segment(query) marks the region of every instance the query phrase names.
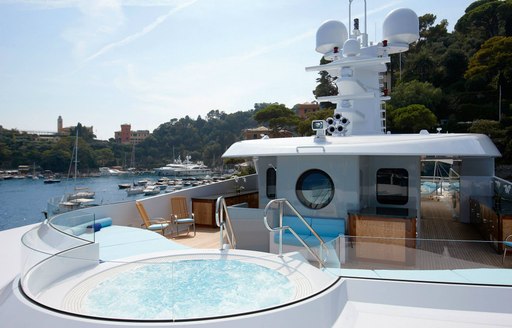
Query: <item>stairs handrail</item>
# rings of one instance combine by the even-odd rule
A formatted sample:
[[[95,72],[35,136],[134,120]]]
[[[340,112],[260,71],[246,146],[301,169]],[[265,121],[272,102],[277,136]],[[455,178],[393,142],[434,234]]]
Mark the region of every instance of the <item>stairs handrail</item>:
[[[264,210],[264,224],[267,229],[272,232],[279,232],[279,256],[282,256],[282,234],[284,230],[289,230],[306,249],[318,262],[320,267],[325,267],[324,260],[322,260],[322,249],[326,247],[325,243],[321,237],[317,233],[306,221],[302,216],[291,204],[287,199],[281,198],[272,200],[267,204]],[[291,227],[287,226],[283,226],[282,220],[283,218],[283,205],[286,205],[302,222],[320,242],[320,256],[315,253],[295,231]],[[279,212],[279,227],[270,227],[268,220],[268,210],[276,203],[278,204]]]
[[[232,223],[227,210],[227,206],[224,198],[225,197],[221,196],[217,198],[216,205],[215,216],[217,225],[220,229],[220,250],[224,249],[224,231],[228,242],[231,249],[236,249],[236,237],[233,230]],[[226,216],[226,220],[224,220],[224,212]]]

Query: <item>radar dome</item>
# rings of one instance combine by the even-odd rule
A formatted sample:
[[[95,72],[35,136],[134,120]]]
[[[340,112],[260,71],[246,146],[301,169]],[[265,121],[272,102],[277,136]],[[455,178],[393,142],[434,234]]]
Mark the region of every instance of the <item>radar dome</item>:
[[[334,20],[330,20],[323,23],[318,29],[316,35],[316,51],[320,53],[325,54],[331,51],[336,47],[337,47],[341,50],[345,41],[347,40],[348,36],[347,28],[345,26],[342,22]]]
[[[413,10],[406,8],[392,10],[385,18],[383,24],[383,39],[388,41],[390,43],[405,44],[409,44],[415,41],[419,38],[419,18]]]
[[[360,50],[360,44],[358,40],[354,39],[349,39],[344,43],[343,52],[345,56],[355,56],[359,54]]]

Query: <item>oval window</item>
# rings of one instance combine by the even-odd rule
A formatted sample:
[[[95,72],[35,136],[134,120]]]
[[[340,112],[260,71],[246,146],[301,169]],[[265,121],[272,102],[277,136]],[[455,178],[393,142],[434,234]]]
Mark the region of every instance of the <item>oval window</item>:
[[[321,170],[317,169],[312,169],[303,173],[299,178],[296,185],[296,194],[300,202],[305,206],[312,209],[320,209],[328,205],[332,200],[334,196],[334,185],[332,180],[328,174]]]

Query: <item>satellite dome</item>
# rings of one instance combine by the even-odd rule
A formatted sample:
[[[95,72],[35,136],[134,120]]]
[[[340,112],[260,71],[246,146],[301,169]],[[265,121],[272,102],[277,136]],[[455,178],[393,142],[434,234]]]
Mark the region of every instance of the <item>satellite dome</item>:
[[[323,23],[318,29],[316,35],[316,51],[320,53],[325,54],[331,51],[336,47],[337,47],[341,50],[345,41],[347,40],[348,36],[347,28],[345,26],[342,22],[334,20],[330,20]]]
[[[406,8],[392,10],[385,18],[383,24],[383,39],[388,41],[389,43],[404,44],[409,44],[415,41],[419,38],[419,18],[413,10]]]
[[[354,39],[349,39],[344,43],[343,52],[345,56],[355,56],[359,54],[360,52],[360,44],[358,40]]]

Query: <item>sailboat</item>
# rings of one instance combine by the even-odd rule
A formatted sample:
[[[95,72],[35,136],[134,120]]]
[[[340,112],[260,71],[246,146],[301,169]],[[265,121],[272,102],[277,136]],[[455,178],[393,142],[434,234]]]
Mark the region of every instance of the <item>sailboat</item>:
[[[69,169],[68,172],[68,178],[70,175],[72,166],[74,165],[74,172],[73,176],[74,182],[74,188],[73,192],[69,193],[65,193],[62,197],[59,198],[56,205],[55,198],[51,199],[48,204],[48,213],[55,214],[69,211],[84,207],[90,206],[93,201],[94,203],[95,192],[88,190],[88,188],[80,188],[76,187],[76,180],[78,173],[78,129],[76,129],[75,142]]]

